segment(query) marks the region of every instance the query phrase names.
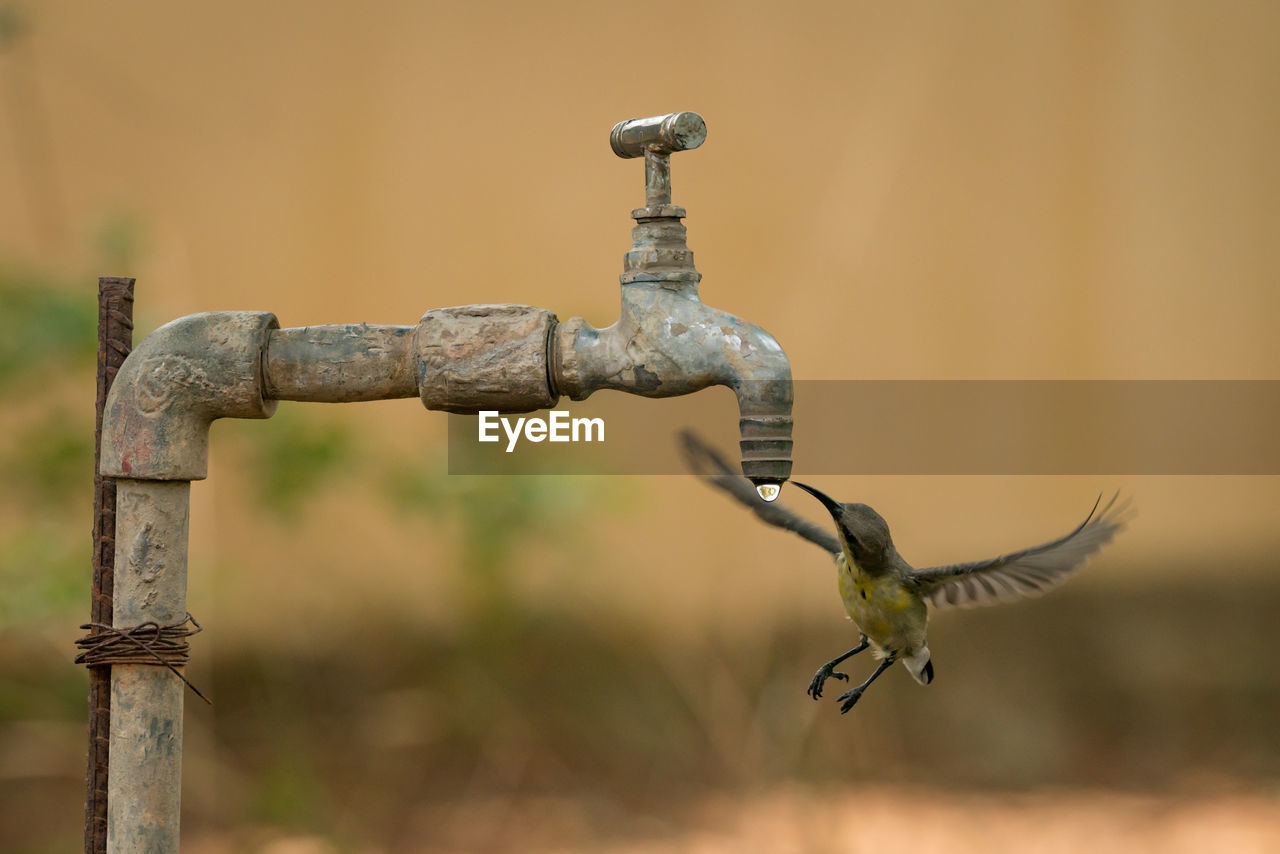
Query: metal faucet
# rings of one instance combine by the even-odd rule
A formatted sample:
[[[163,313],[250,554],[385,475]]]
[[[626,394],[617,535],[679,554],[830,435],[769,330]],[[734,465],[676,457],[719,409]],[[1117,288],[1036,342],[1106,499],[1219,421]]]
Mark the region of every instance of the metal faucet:
[[[685,209],[671,203],[670,157],[673,152],[698,148],[706,138],[706,124],[697,113],[683,112],[619,123],[610,134],[612,149],[621,158],[645,158],[646,205],[633,211],[633,246],[624,259],[619,320],[608,328],[599,331],[582,318],[569,319],[555,329],[551,367],[556,390],[580,401],[599,389],[612,389],[653,398],[688,394],[713,385],[729,386],[739,401],[743,473],[759,487],[786,481],[791,470],[792,390],[788,358],[773,337],[759,327],[701,302],[697,289],[701,278],[686,242]],[[776,490],[765,489],[761,495],[776,496]]]

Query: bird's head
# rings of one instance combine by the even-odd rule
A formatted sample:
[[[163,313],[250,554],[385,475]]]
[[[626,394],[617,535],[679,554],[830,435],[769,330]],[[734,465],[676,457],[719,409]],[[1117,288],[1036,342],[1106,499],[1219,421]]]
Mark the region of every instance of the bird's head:
[[[870,506],[860,503],[839,503],[819,490],[794,480],[790,482],[812,495],[824,505],[835,520],[840,537],[849,548],[855,561],[864,566],[876,564],[886,559],[893,551],[893,544],[887,522]]]

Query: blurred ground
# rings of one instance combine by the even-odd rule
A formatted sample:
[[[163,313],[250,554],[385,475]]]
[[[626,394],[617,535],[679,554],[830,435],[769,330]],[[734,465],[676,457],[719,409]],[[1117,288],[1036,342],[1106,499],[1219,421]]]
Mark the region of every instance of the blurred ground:
[[[1280,685],[1271,662],[1280,589],[1275,584],[1235,590],[1183,582],[1152,594],[1118,585],[1104,596],[1070,587],[1047,600],[940,620],[931,636],[939,676],[926,692],[895,670],[848,717],[803,695],[811,670],[850,641],[847,623],[777,621],[766,630],[662,638],[643,625],[507,604],[496,623],[480,618],[452,630],[432,631],[402,620],[324,628],[304,651],[214,642],[189,673],[217,705],[188,704],[183,827],[201,844],[253,851],[285,836],[316,836],[341,851],[705,850],[746,840],[761,850],[876,850],[883,833],[917,832],[924,850],[1018,850],[1015,840],[1033,827],[1045,850],[1073,850],[1087,827],[1114,827],[1105,844],[1133,843],[1141,850],[1193,850],[1198,839],[1221,838],[1223,850],[1267,850],[1279,829],[1280,736],[1274,724]],[[75,838],[83,757],[83,676],[61,662],[58,646],[30,640],[6,645],[0,700],[7,719],[0,731],[0,822],[19,851],[42,851],[41,838],[69,846]]]
[[[622,118],[693,108],[709,121],[707,145],[675,158],[674,201],[685,206],[706,300],[764,326],[788,349],[797,379],[1279,378],[1280,6],[1212,3],[687,3],[659,12],[568,0],[547,6],[401,2],[172,4],[0,3],[0,849],[26,854],[71,850],[79,843],[86,675],[68,662],[87,607],[95,276],[137,275],[139,335],[175,316],[212,309],[271,309],[286,326],[333,322],[413,323],[427,308],[475,302],[529,302],[606,326],[617,313],[616,278],[642,188],[641,168],[609,152],[607,131]],[[448,477],[442,419],[400,400],[348,408],[285,404],[271,421],[215,425],[209,479],[192,487],[191,609],[204,625],[189,674],[217,703],[187,707],[184,843],[191,851],[337,852],[647,850],[873,851],[905,838],[918,850],[1276,851],[1279,771],[1280,477],[827,477],[822,488],[880,508],[907,558],[921,565],[985,556],[1063,533],[1105,488],[1134,494],[1140,514],[1132,528],[1060,594],[1012,608],[944,615],[931,630],[938,680],[926,691],[891,672],[849,717],[802,693],[815,667],[850,644],[826,559],[795,539],[767,530],[690,478]]]
[[[821,852],[869,852],[902,848],[920,852],[995,852],[1049,854],[1056,852],[1168,852],[1174,854],[1207,851],[1268,852],[1280,849],[1280,824],[1275,797],[1242,796],[1168,797],[1074,790],[1045,792],[1028,795],[941,794],[934,790],[890,787],[862,790],[788,788],[764,795],[712,799],[681,810],[678,823],[656,820],[625,830],[592,822],[579,800],[490,801],[445,804],[420,817],[448,841],[404,847],[403,852],[448,852],[478,850],[543,853],[588,850],[611,854],[750,852],[754,854],[817,854]],[[249,833],[233,838],[196,838],[189,848],[197,854],[219,854],[251,848],[267,854],[330,854],[338,849],[318,837]]]

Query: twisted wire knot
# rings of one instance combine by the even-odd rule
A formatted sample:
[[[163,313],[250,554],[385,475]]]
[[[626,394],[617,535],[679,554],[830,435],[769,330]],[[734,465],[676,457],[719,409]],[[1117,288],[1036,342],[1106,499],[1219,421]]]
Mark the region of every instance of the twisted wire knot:
[[[88,634],[76,640],[75,645],[82,650],[75,658],[75,662],[91,668],[119,664],[136,664],[166,667],[180,679],[198,696],[208,704],[212,702],[176,668],[187,665],[190,657],[190,649],[186,638],[202,632],[202,628],[189,612],[182,621],[168,625],[150,621],[132,627],[120,628],[96,622],[81,624],[80,629],[91,630]]]

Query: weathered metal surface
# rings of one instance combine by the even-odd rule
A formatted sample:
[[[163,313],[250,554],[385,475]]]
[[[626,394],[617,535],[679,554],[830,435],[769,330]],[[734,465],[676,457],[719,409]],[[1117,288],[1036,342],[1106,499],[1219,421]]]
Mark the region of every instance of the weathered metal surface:
[[[422,317],[417,333],[419,384],[421,397],[426,408],[466,414],[486,410],[521,412],[551,407],[559,397],[549,385],[548,340],[557,318],[550,311],[522,305],[474,305],[429,311]]]
[[[670,166],[670,155],[651,150],[645,152],[646,207],[653,208],[670,205],[672,198]]]
[[[701,116],[694,112],[684,111],[662,115],[629,120],[618,123],[611,131],[610,140],[612,149],[619,157],[628,158],[639,157],[650,151],[668,154],[677,151],[695,149],[705,141],[707,133],[705,122]]]
[[[101,455],[102,424],[108,392],[132,345],[133,278],[99,277],[99,296],[94,494],[94,523],[92,541],[91,623],[110,624],[112,619],[114,572],[116,493],[116,482],[97,473]],[[104,854],[106,849],[107,793],[109,765],[110,701],[110,666],[90,668],[88,740],[84,844],[86,854]]]
[[[613,389],[652,398],[686,395],[715,384],[730,387],[739,400],[743,474],[757,483],[784,481],[790,474],[792,386],[788,358],[769,333],[726,312],[705,306],[697,299],[695,285],[678,292],[657,283],[639,282],[624,285],[619,321],[603,331],[578,317],[558,325],[553,344],[553,373],[558,391],[580,401],[599,389]]]
[[[220,417],[267,418],[277,405],[264,394],[262,362],[267,335],[278,326],[274,315],[264,312],[212,312],[187,316],[166,324],[143,340],[125,362],[108,397],[103,431],[101,473],[107,476],[165,480],[193,480],[206,478],[209,424]]]
[[[350,402],[415,397],[419,395],[413,326],[351,324],[279,329],[269,332],[264,366],[266,395],[272,399],[320,402]]]
[[[111,770],[109,787],[108,848],[109,854],[174,854],[178,852],[184,683],[163,667],[119,663],[112,668]],[[165,625],[182,621],[186,615],[187,559],[190,483],[183,481],[145,481],[124,479],[118,480],[116,560],[113,626],[130,627],[152,621]]]
[[[675,152],[697,148],[705,141],[707,131],[702,116],[687,111],[621,122],[615,126],[610,135],[611,147],[617,156],[625,158],[645,157],[646,205],[650,209],[671,204],[670,155]]]
[[[685,210],[670,203],[669,153],[698,146],[705,138],[705,125],[698,119],[699,131],[683,137],[670,129],[680,126],[695,128],[687,112],[620,123],[611,134],[612,149],[622,157],[646,156],[646,207],[634,211],[633,247],[625,257],[619,321],[603,331],[579,317],[558,325],[552,343],[552,374],[555,391],[581,401],[598,389],[613,389],[648,397],[682,396],[712,385],[725,385],[735,392],[739,405],[743,473],[757,484],[786,481],[791,469],[792,391],[789,361],[777,341],[760,327],[701,303],[698,292],[700,277],[686,243]]]
[[[697,298],[696,285],[702,278],[694,266],[694,255],[686,243],[686,228],[679,220],[686,215],[684,209],[677,206],[665,205],[633,210],[631,216],[638,221],[632,232],[633,246],[624,256],[624,273],[619,277],[623,286],[635,282],[657,282],[690,283],[695,286],[691,293]]]

